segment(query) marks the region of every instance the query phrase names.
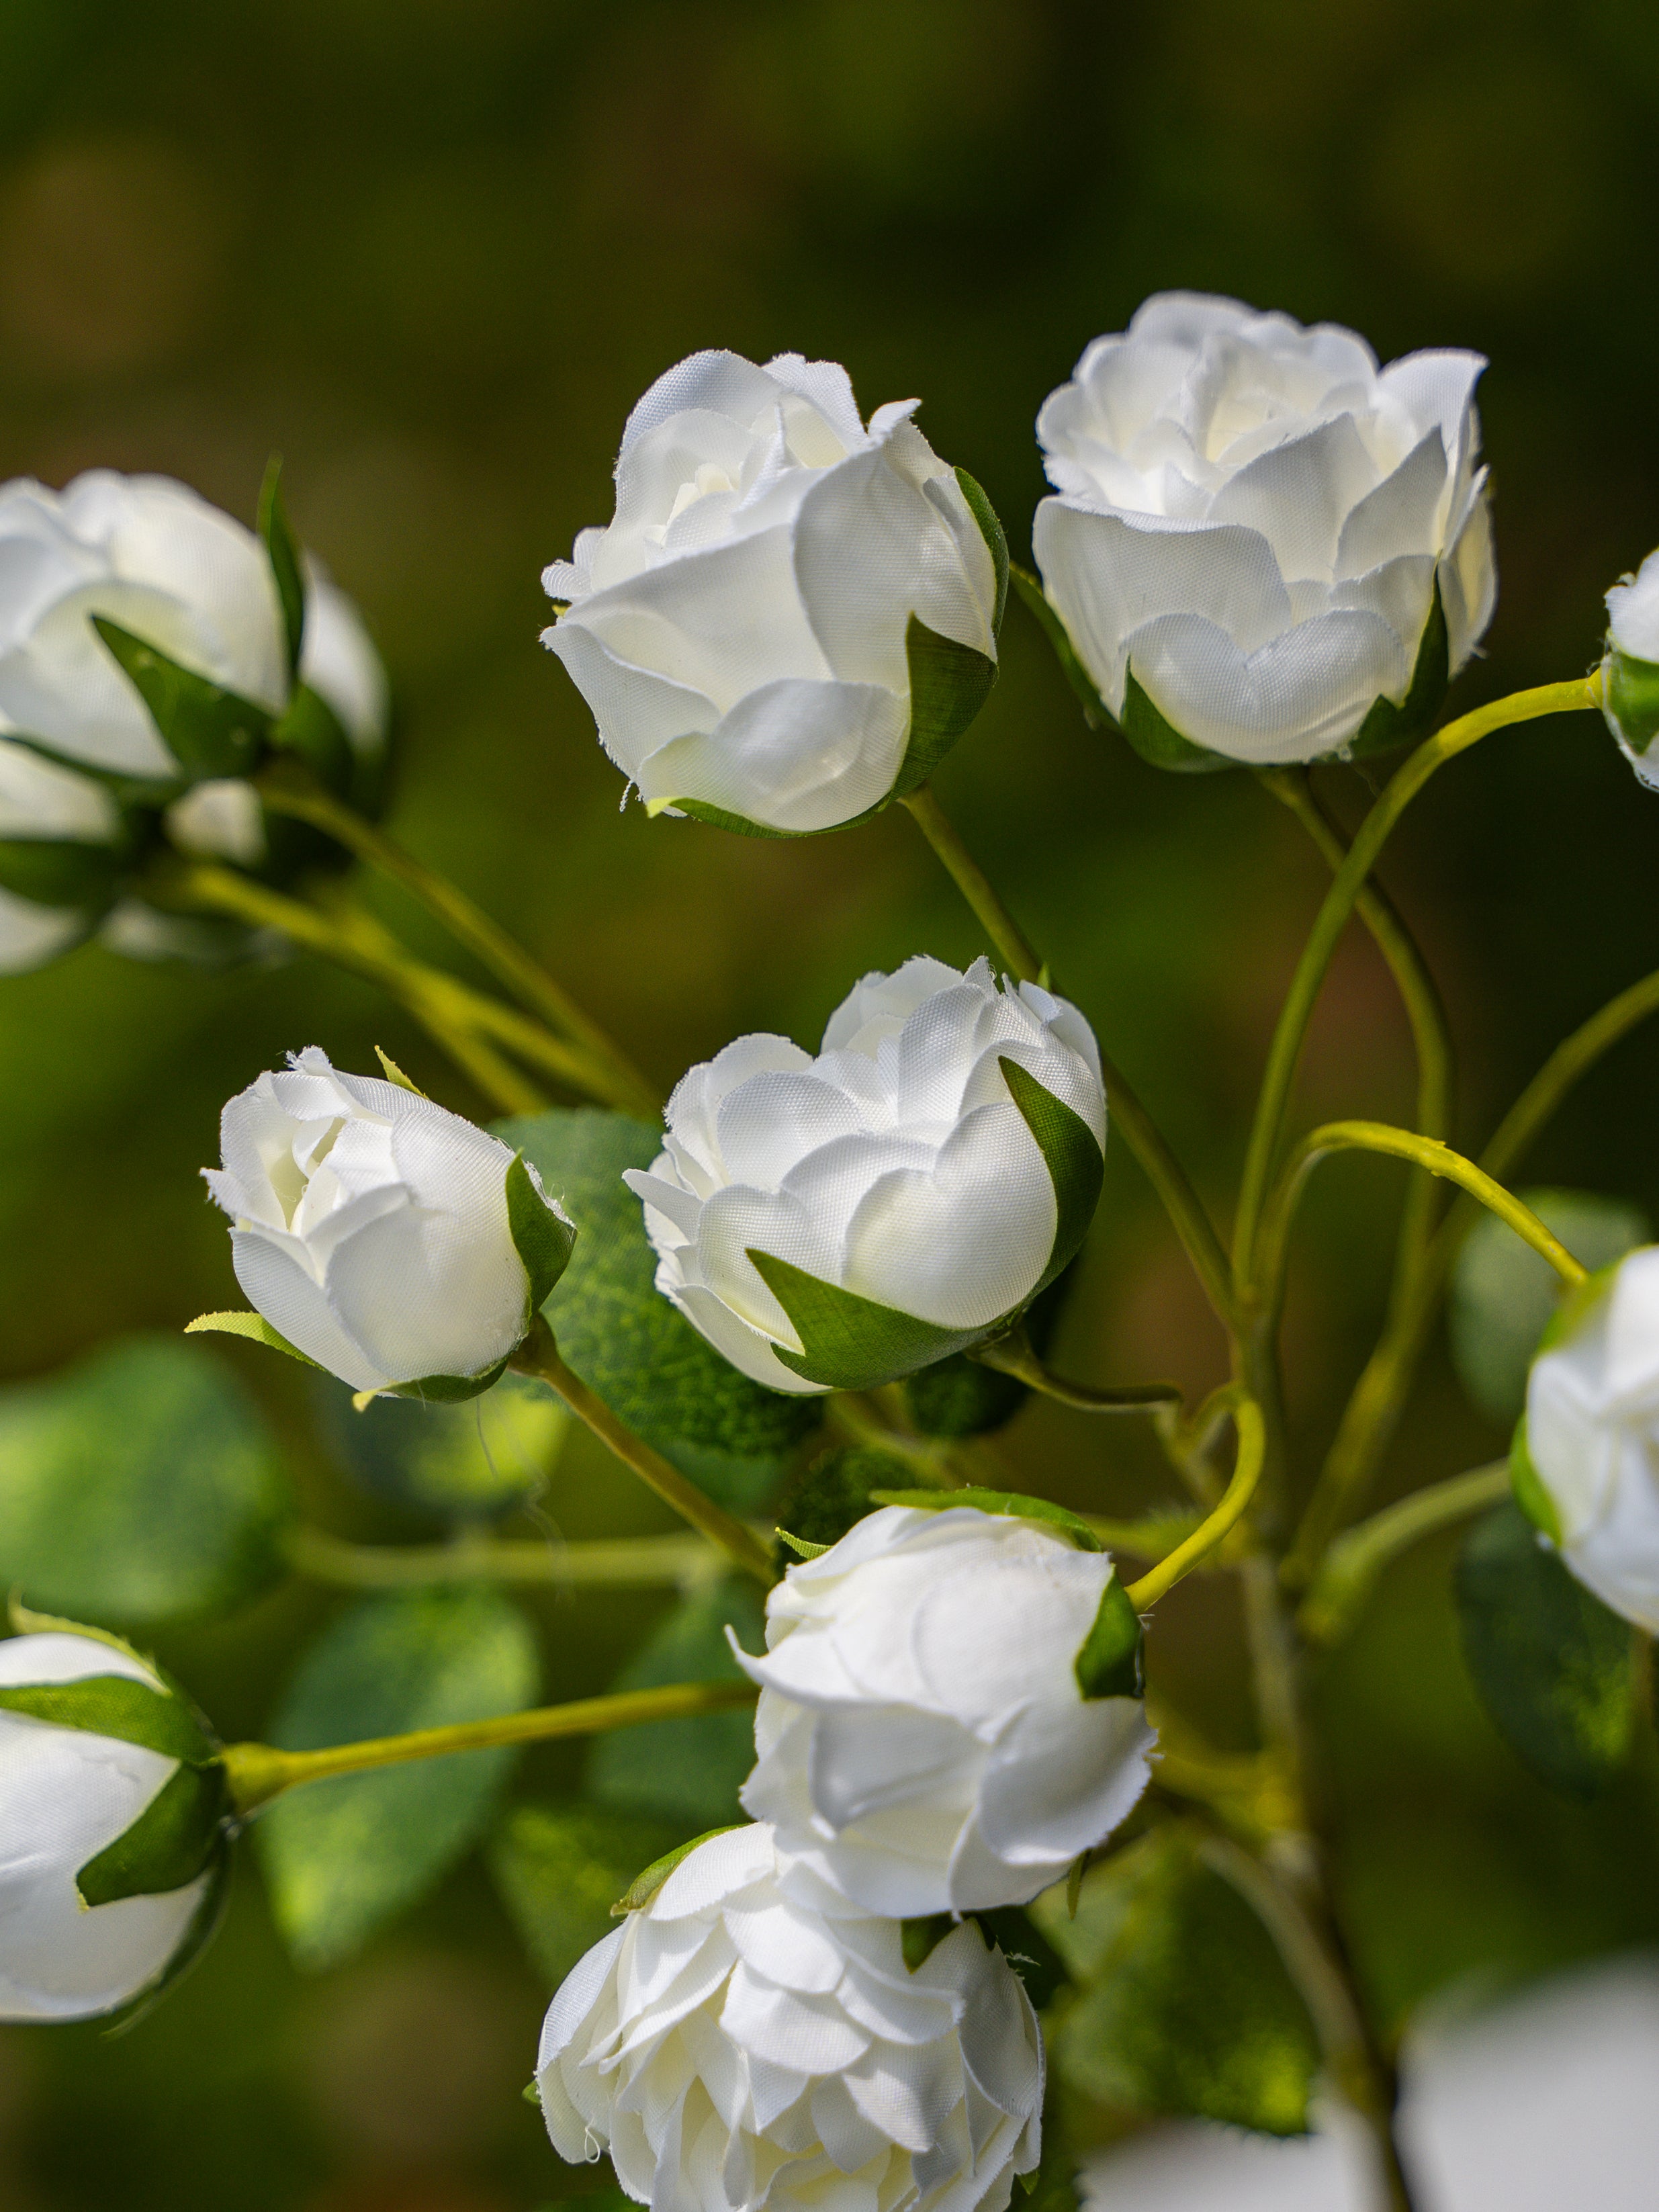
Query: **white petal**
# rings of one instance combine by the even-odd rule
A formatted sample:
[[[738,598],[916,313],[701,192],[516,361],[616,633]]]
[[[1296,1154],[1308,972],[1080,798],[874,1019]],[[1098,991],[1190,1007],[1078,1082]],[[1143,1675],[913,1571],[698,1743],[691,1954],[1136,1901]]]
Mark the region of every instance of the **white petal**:
[[[377,1366],[341,1323],[318,1282],[268,1235],[257,1228],[232,1231],[233,1261],[238,1282],[250,1303],[283,1336],[324,1368],[349,1383],[354,1390],[379,1389],[392,1382],[413,1378]]]
[[[635,666],[610,649],[579,620],[568,617],[543,633],[543,642],[559,657],[592,713],[603,746],[612,760],[633,779],[644,761],[672,739],[690,732],[713,729],[720,716],[713,702],[694,687],[653,671]]]
[[[737,701],[708,733],[679,736],[641,757],[635,780],[647,799],[695,799],[770,827],[803,833],[834,827],[877,805],[891,789],[903,756],[908,720],[905,699],[881,686],[789,678],[762,684]]]
[[[77,909],[41,906],[0,887],[0,974],[22,974],[46,964],[77,943],[88,933],[88,917]]]
[[[1260,532],[1271,545],[1285,578],[1328,578],[1332,572],[1346,517],[1376,485],[1378,473],[1349,415],[1312,426],[1304,435],[1283,441],[1237,471],[1212,501],[1209,515],[1214,523],[1234,523]]]

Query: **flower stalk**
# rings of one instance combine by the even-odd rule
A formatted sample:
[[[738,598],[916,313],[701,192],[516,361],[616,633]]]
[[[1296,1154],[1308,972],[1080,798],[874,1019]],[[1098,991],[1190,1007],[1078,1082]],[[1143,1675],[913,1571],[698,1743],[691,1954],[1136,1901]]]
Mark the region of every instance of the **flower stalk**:
[[[1261,1479],[1265,1459],[1266,1431],[1261,1407],[1250,1398],[1240,1398],[1231,1409],[1237,1441],[1234,1473],[1221,1499],[1197,1529],[1143,1577],[1126,1587],[1126,1594],[1137,1613],[1145,1612],[1221,1544],[1245,1513]]]

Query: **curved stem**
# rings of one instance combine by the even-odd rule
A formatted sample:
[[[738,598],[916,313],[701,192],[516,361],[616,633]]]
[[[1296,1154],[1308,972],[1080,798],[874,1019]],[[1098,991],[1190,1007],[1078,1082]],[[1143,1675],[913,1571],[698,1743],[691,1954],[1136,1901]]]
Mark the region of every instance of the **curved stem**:
[[[538,1315],[530,1331],[508,1363],[514,1370],[543,1380],[592,1431],[661,1498],[739,1567],[769,1588],[779,1577],[768,1546],[744,1523],[728,1513],[631,1431],[562,1360],[545,1318]]]
[[[471,1533],[448,1543],[412,1546],[382,1546],[356,1543],[303,1524],[289,1534],[284,1547],[293,1569],[311,1579],[355,1589],[406,1588],[463,1581],[572,1587],[684,1587],[719,1570],[719,1557],[703,1538],[694,1534],[557,1542],[535,1539],[503,1539]]]
[[[1103,1052],[1100,1064],[1110,1114],[1164,1205],[1215,1311],[1230,1331],[1233,1325],[1233,1300],[1227,1257],[1217,1232],[1183,1169],[1122,1074]],[[1036,981],[1043,972],[1042,963],[964,846],[929,785],[924,785],[899,801],[910,812],[979,921],[998,955],[1018,979]]]
[[[1256,1245],[1291,1091],[1314,1006],[1339,938],[1382,848],[1407,805],[1440,767],[1496,730],[1547,715],[1600,706],[1601,680],[1599,669],[1592,676],[1516,693],[1464,715],[1420,744],[1395,773],[1361,825],[1322,905],[1302,953],[1275,1030],[1249,1139],[1233,1240],[1234,1282],[1241,1290],[1257,1279]]]
[[[454,1753],[595,1733],[657,1720],[686,1717],[726,1710],[753,1702],[758,1691],[746,1680],[668,1685],[308,1751],[286,1751],[258,1742],[229,1745],[221,1755],[234,1806],[243,1814],[299,1784]]]
[[[1163,1382],[1131,1386],[1091,1386],[1054,1375],[1036,1356],[1023,1328],[1017,1328],[1007,1334],[972,1348],[969,1356],[977,1362],[1017,1379],[1034,1391],[1077,1410],[1103,1413],[1146,1412],[1182,1402],[1179,1386]]]
[[[1239,1398],[1231,1410],[1237,1439],[1234,1473],[1220,1501],[1198,1528],[1143,1577],[1126,1587],[1126,1594],[1138,1613],[1146,1610],[1221,1543],[1243,1514],[1260,1480],[1265,1457],[1266,1433],[1261,1409],[1251,1398]]]
[[[1410,1495],[1346,1532],[1328,1549],[1297,1613],[1297,1626],[1308,1641],[1328,1645],[1340,1639],[1384,1569],[1401,1553],[1425,1536],[1501,1501],[1510,1491],[1510,1470],[1505,1460],[1435,1483]]]
[[[278,756],[258,777],[258,787],[267,811],[308,823],[409,891],[526,1005],[608,1067],[637,1109],[653,1120],[661,1112],[661,1099],[604,1032],[592,1021],[553,976],[460,889],[332,795],[292,756]]]

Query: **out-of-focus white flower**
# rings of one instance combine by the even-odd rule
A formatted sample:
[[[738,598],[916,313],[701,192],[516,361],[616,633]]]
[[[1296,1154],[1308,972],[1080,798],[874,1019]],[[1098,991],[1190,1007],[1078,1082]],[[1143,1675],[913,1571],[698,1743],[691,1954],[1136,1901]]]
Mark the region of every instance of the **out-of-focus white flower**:
[[[762,1826],[728,1832],[698,1844],[642,1906],[579,1963],[554,2000],[544,2029],[537,2070],[542,2108],[555,2146],[568,2160],[590,2160],[607,2148],[625,2192],[659,2212],[801,2212],[825,2206],[858,2212],[1003,2212],[1015,2178],[1038,2163],[1043,2064],[1038,2026],[1018,1977],[970,1922],[954,1928],[912,1972],[904,1962],[898,1923],[865,1916],[801,1874],[781,1875],[769,1830]]]
[[[909,419],[918,402],[882,406],[865,428],[845,369],[786,354],[761,367],[726,351],[691,356],[659,379],[629,415],[617,467],[617,511],[608,527],[581,532],[571,562],[554,562],[543,583],[563,611],[545,637],[592,709],[603,744],[654,812],[687,802],[778,832],[819,831],[864,814],[894,792],[913,734],[939,755],[971,717],[994,672],[1001,538],[976,486],[969,495]],[[913,729],[913,665],[906,647],[912,618],[970,657],[957,674],[973,696],[950,731]]]
[[[1167,766],[1201,766],[1203,754],[1259,763],[1310,760],[1359,743],[1368,749],[1412,733],[1434,711],[1447,678],[1464,665],[1492,617],[1497,580],[1473,389],[1485,362],[1467,351],[1419,352],[1381,369],[1363,338],[1335,325],[1304,326],[1222,297],[1167,293],[1145,301],[1125,332],[1097,339],[1041,411],[1036,431],[1056,495],[1039,505],[1033,541],[1046,592],[1104,707],[1142,750]]]
[[[1609,619],[1608,653],[1603,666],[1604,711],[1608,726],[1641,781],[1650,788],[1659,788],[1659,550],[1650,555],[1634,576],[1627,576],[1605,594]]]
[[[268,848],[264,811],[256,786],[244,779],[210,779],[196,784],[166,810],[165,821],[169,841],[180,851],[198,857],[223,859],[246,867],[258,866],[265,858]]]
[[[1078,1010],[1030,983],[1000,989],[983,959],[964,974],[921,956],[890,976],[866,976],[830,1018],[817,1059],[783,1037],[763,1034],[740,1039],[683,1078],[668,1103],[666,1146],[649,1172],[628,1171],[659,1258],[657,1285],[718,1349],[753,1378],[783,1390],[866,1386],[914,1370],[981,1338],[1051,1281],[1079,1245],[1098,1196],[1107,1111],[1096,1042]]]
[[[1079,1549],[1053,1526],[966,1508],[932,1511],[893,1506],[872,1512],[823,1555],[793,1568],[768,1599],[766,1656],[737,1656],[763,1690],[757,1717],[757,1765],[742,1794],[745,1810],[773,1825],[785,1863],[799,1863],[867,1910],[908,1917],[1027,1902],[1124,1820],[1146,1788],[1154,1736],[1127,1667],[1114,1695],[1085,1688],[1078,1663],[1103,1613],[1138,1644],[1138,1627],[1107,1554]]]
[[[0,973],[17,973],[43,964],[85,935],[113,896],[124,830],[120,811],[102,784],[45,758],[22,744],[0,738]]]
[[[160,1893],[130,1893],[88,1905],[76,1881],[132,1828],[180,1770],[181,1760],[138,1742],[0,1708],[0,2020],[40,2021],[88,2018],[118,2008],[161,1977],[191,1930],[214,1877],[207,1871]],[[140,1684],[163,1700],[171,1697],[163,1682],[131,1653],[89,1636],[52,1632],[19,1636],[0,1644],[0,1693],[29,1692],[106,1677]]]
[[[1651,1632],[1659,1632],[1659,1246],[1642,1247],[1570,1294],[1546,1331],[1529,1376],[1524,1425],[1517,1431],[1514,1458],[1519,1500],[1557,1542],[1567,1566],[1609,1607]]]
[[[236,1279],[256,1310],[287,1342],[361,1391],[419,1385],[427,1395],[453,1396],[488,1387],[523,1336],[567,1260],[575,1232],[567,1216],[506,1145],[458,1116],[392,1082],[337,1073],[318,1048],[295,1055],[287,1072],[264,1073],[226,1106],[222,1120],[222,1170],[204,1171],[214,1198],[231,1218]]]

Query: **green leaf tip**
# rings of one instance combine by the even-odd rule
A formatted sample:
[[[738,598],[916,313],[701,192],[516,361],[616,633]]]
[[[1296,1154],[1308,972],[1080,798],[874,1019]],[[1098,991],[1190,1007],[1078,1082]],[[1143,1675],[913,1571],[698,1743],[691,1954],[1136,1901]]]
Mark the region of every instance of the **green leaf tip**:
[[[318,1364],[277,1332],[256,1311],[231,1310],[201,1315],[186,1324],[183,1334],[216,1333],[244,1338],[262,1344],[312,1367]]]
[[[781,1527],[777,1527],[773,1533],[800,1560],[809,1560],[823,1555],[834,1547],[831,1544],[815,1542],[798,1536]]]
[[[981,1340],[987,1328],[947,1328],[903,1313],[818,1278],[759,1248],[749,1248],[746,1255],[781,1306],[805,1348],[799,1354],[785,1346],[773,1346],[778,1359],[804,1378],[836,1389],[865,1390],[896,1380]]]
[[[509,1231],[528,1279],[526,1322],[538,1312],[567,1268],[576,1241],[577,1229],[548,1202],[532,1175],[520,1149],[515,1152],[506,1172],[506,1195]]]
[[[428,1096],[404,1073],[398,1064],[377,1044],[374,1048],[386,1079],[410,1094],[425,1100]]]
[[[290,678],[297,674],[301,659],[306,618],[306,591],[301,551],[289,524],[281,491],[282,456],[272,454],[262,483],[258,511],[258,532],[265,547],[281,609]]]
[[[1012,1492],[970,1486],[955,1489],[882,1490],[871,1492],[874,1504],[938,1511],[960,1507],[972,1508],[994,1516],[1039,1521],[1061,1530],[1079,1549],[1097,1553],[1103,1548],[1096,1534],[1082,1517],[1048,1500]]]
[[[1112,1698],[1145,1698],[1144,1637],[1141,1622],[1124,1588],[1115,1575],[1103,1591],[1094,1623],[1076,1656],[1073,1668],[1085,1701]]]
[[[709,1830],[672,1849],[645,1869],[611,1908],[611,1917],[621,1917],[647,1905],[680,1863],[704,1844],[722,1834],[732,1832],[738,1824],[726,1824]]]

